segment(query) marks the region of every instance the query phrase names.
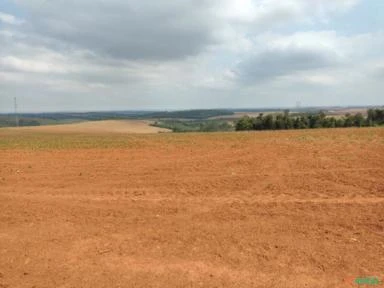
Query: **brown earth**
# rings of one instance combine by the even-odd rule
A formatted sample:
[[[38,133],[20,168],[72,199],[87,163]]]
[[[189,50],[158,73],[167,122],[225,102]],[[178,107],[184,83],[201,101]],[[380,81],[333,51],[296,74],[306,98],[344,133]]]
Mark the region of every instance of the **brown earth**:
[[[32,132],[64,133],[140,133],[152,133],[167,132],[171,132],[171,130],[152,126],[150,124],[153,122],[145,120],[107,120],[103,121],[90,121],[78,123],[70,124],[54,125],[50,125],[30,127],[10,128],[5,129],[15,129],[19,131]]]
[[[384,129],[379,128],[245,133],[125,135],[103,136],[41,135],[0,131],[0,287],[259,287],[357,287],[354,278],[375,276],[384,281]]]

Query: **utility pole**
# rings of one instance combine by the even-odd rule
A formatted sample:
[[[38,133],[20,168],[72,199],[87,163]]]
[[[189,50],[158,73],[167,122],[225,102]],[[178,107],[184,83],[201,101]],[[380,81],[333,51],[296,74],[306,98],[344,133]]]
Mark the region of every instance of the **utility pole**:
[[[19,127],[19,120],[17,108],[17,99],[18,98],[14,97],[14,109],[15,119],[16,127]]]

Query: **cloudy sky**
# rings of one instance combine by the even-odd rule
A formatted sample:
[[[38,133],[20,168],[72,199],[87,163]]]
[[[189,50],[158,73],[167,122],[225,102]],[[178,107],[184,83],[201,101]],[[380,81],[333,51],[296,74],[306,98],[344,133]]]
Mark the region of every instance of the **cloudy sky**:
[[[0,112],[12,112],[13,98],[17,97],[20,112],[112,110],[264,107],[294,107],[298,101],[304,106],[339,105],[384,105],[384,1],[379,0],[178,0],[0,0]]]

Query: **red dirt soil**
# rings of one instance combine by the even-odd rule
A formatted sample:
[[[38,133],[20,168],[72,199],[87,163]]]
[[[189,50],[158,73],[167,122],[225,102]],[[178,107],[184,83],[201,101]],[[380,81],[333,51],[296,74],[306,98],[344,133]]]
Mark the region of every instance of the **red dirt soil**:
[[[346,129],[250,133],[202,134],[167,134],[136,136],[136,144],[123,147],[36,149],[0,146],[0,287],[283,287],[358,287],[353,283],[355,278],[373,276],[384,279],[384,129]],[[0,143],[8,136],[0,134]]]

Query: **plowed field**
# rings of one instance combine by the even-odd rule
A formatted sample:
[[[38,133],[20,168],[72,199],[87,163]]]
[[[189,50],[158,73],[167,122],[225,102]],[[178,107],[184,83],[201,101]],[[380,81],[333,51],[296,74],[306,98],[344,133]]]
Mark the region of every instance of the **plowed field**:
[[[375,276],[382,281],[384,276],[384,128],[342,129],[244,133],[125,135],[117,134],[92,134],[82,135],[41,133],[13,130],[0,130],[0,287],[109,287],[357,287],[354,278]]]
[[[82,134],[87,133],[85,134],[104,133],[135,133],[139,134],[167,132],[171,132],[170,130],[162,128],[151,126],[151,121],[143,120],[106,120],[102,121],[89,121],[78,123],[69,124],[53,125],[48,125],[28,127],[12,128],[6,128],[9,130],[17,130],[20,134],[20,132],[29,133],[33,132],[36,133],[42,132],[51,133],[63,133]]]

